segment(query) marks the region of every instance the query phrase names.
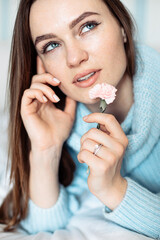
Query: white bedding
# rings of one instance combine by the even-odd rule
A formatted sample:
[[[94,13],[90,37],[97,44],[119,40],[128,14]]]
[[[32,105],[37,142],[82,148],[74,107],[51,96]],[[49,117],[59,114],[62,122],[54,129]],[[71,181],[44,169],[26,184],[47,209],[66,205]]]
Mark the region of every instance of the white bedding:
[[[124,229],[119,226],[104,219],[102,210],[103,206],[91,193],[87,193],[83,195],[81,200],[83,204],[80,210],[76,214],[76,215],[71,218],[68,224],[65,229],[55,231],[53,234],[49,233],[45,233],[41,232],[35,235],[28,235],[21,230],[17,230],[17,232],[11,233],[4,233],[2,230],[3,225],[0,225],[0,239],[9,240],[118,240],[143,240],[152,239],[147,237],[143,236],[131,231]],[[8,178],[5,178],[5,171],[7,159],[7,116],[4,114],[0,114],[0,126],[1,124],[0,133],[0,204],[9,189]]]
[[[147,240],[152,239],[144,236],[143,236],[131,231],[122,228],[114,224],[103,219],[101,208],[97,208],[91,211],[86,211],[81,210],[78,214],[74,216],[66,227],[66,229],[54,231],[56,232],[52,234],[46,233],[42,233],[42,232],[35,235],[26,235],[26,234],[22,232],[12,233],[0,233],[0,239],[13,240],[118,240]]]

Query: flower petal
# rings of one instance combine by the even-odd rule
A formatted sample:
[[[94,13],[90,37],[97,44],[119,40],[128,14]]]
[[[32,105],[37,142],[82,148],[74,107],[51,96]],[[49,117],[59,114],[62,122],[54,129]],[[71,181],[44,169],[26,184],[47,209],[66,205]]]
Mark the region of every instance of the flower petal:
[[[103,84],[96,84],[89,92],[89,97],[92,99],[100,98],[106,101],[107,104],[109,104],[113,102],[115,100],[116,94],[115,94],[117,90],[114,86],[111,85],[106,83],[101,83]]]

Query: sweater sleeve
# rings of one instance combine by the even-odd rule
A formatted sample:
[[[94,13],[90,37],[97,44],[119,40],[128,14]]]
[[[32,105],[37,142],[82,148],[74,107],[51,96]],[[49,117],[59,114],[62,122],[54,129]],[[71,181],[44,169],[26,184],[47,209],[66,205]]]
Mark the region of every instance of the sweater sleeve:
[[[60,191],[58,199],[55,205],[50,208],[47,209],[41,208],[34,204],[34,202],[30,199],[29,198],[28,207],[28,214],[26,218],[20,222],[20,227],[30,234],[35,234],[41,231],[45,232],[49,232],[53,233],[56,230],[64,228],[67,225],[68,221],[74,213],[75,212],[76,212],[79,207],[79,203],[77,199],[73,194],[69,194],[65,187],[62,185],[60,185]]]
[[[109,207],[104,207],[103,211],[104,213],[105,218],[114,222],[126,228],[139,233],[153,238],[158,239],[160,238],[160,194],[154,194],[131,179],[127,177],[126,178],[126,179],[128,183],[126,194],[124,198],[120,204],[114,211],[110,211]]]

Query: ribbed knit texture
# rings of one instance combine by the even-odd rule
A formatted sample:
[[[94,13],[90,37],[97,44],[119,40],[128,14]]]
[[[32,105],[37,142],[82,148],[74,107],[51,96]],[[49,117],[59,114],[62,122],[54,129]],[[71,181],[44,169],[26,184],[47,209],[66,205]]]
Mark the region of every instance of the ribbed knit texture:
[[[136,58],[137,72],[133,80],[134,89],[134,102],[125,120],[121,125],[129,140],[129,144],[124,157],[121,172],[122,176],[125,177],[128,183],[126,194],[118,207],[113,212],[104,206],[103,213],[105,218],[118,224],[125,228],[129,229],[153,238],[160,238],[160,148],[160,55],[151,48],[138,45],[139,57],[138,53]],[[30,200],[29,203],[29,213],[27,218],[21,222],[21,226],[30,233],[35,233],[41,231],[53,232],[57,229],[64,228],[72,215],[81,207],[80,200],[81,195],[86,191],[88,191],[86,170],[87,166],[78,162],[77,155],[80,150],[80,139],[84,133],[98,124],[94,123],[85,123],[81,117],[91,113],[82,103],[78,103],[75,123],[70,136],[66,143],[69,151],[76,164],[76,169],[73,182],[69,187],[65,188],[61,185],[59,198],[56,204],[51,209],[42,209],[38,207]]]

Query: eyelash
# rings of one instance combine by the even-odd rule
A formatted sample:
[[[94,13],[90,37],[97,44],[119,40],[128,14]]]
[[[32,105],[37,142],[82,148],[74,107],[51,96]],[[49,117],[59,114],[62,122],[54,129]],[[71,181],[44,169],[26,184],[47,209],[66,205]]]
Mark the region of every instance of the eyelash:
[[[100,23],[100,22],[93,21],[89,21],[87,22],[83,25],[82,25],[80,29],[81,29],[82,32],[82,28],[83,30],[86,26],[90,25],[94,25],[95,26],[91,29],[90,30],[90,31],[96,28]],[[88,31],[87,30],[87,32],[88,32]]]
[[[58,44],[60,43],[56,42],[51,41],[49,42],[43,46],[42,47],[41,54],[46,54],[51,51],[53,50],[46,51],[47,48],[52,44]]]
[[[99,25],[102,23],[94,21],[93,21],[89,21],[87,22],[83,25],[80,27],[80,31],[82,32],[82,31],[86,26],[90,25],[94,25],[94,27],[93,28],[88,30],[87,32],[81,34],[84,34],[93,30]],[[56,42],[51,41],[49,42],[42,47],[41,54],[46,54],[53,50],[54,50],[54,49],[47,51],[45,50],[52,44],[58,44],[60,43]]]

